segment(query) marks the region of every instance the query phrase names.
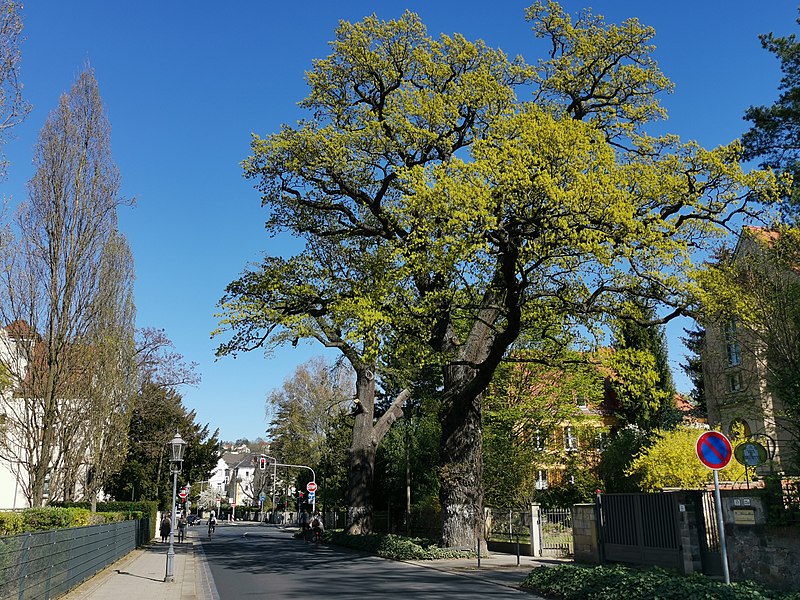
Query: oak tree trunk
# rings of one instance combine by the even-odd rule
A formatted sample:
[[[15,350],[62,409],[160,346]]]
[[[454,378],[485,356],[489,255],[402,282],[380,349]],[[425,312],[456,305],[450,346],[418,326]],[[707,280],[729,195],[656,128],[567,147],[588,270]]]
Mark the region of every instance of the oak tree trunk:
[[[442,415],[442,435],[440,447],[442,457],[440,501],[442,506],[442,541],[445,546],[469,549],[474,549],[478,543],[485,549],[483,517],[481,397],[476,397],[453,403]]]
[[[371,496],[376,450],[373,433],[375,383],[372,371],[360,368],[357,373],[356,390],[356,411],[351,448],[349,455],[348,488],[348,533],[357,535],[372,532],[372,505]]]

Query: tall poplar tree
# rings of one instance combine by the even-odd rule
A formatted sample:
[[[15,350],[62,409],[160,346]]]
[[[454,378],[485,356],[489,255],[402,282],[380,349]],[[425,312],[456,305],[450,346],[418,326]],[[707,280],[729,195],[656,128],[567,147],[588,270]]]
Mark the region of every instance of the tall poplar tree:
[[[30,106],[24,98],[22,92],[23,87],[20,78],[20,44],[22,40],[23,22],[21,14],[22,4],[13,0],[0,0],[0,149],[7,140],[9,131],[26,117],[30,110]],[[4,156],[0,153],[0,179],[6,174],[7,163]],[[2,242],[2,233],[0,233],[0,245]]]
[[[306,243],[303,254],[289,260],[270,258],[229,289],[223,301],[222,327],[234,330],[234,340],[222,351],[243,350],[304,337],[321,338],[311,324],[321,313],[332,317],[338,332],[347,327],[347,342],[381,349],[373,366],[382,368],[394,354],[413,364],[437,364],[443,372],[441,466],[442,542],[449,546],[469,546],[483,536],[481,396],[508,350],[522,332],[544,341],[568,328],[592,332],[629,307],[654,302],[666,305],[664,321],[681,312],[693,251],[713,242],[733,213],[748,213],[751,199],[775,191],[772,176],[759,172],[744,174],[738,165],[741,148],[736,144],[708,151],[672,137],[648,137],[645,125],[666,115],[655,96],[672,88],[649,55],[654,31],[631,19],[616,27],[587,12],[574,21],[557,3],[534,4],[527,13],[536,35],[551,42],[552,54],[533,68],[458,34],[431,39],[415,14],[384,22],[370,16],[358,24],[341,23],[329,57],[315,61],[307,79],[312,90],[303,104],[312,118],[264,138],[256,136],[244,172],[255,180],[269,211],[268,231],[289,232]],[[314,260],[321,247],[337,266],[333,277],[327,261]],[[523,83],[530,101],[518,101],[513,89]],[[391,348],[375,345],[382,338]]]
[[[3,457],[19,467],[18,478],[32,507],[42,504],[49,484],[50,499],[72,495],[69,478],[75,476],[73,458],[83,459],[87,421],[93,411],[102,409],[105,414],[127,414],[130,343],[133,334],[131,297],[132,269],[126,244],[117,229],[117,209],[124,201],[120,194],[120,176],[111,156],[110,126],[92,69],[86,68],[46,120],[34,150],[34,174],[28,185],[28,201],[19,209],[15,239],[4,254],[0,295],[0,318],[10,326],[6,331],[8,369],[13,377],[14,395],[4,400],[9,443],[2,446]],[[108,279],[112,260],[120,260],[122,269],[112,281]],[[124,436],[125,429],[124,422],[103,422],[103,427],[121,427],[113,436]],[[92,390],[100,380],[114,386],[111,390]],[[102,444],[91,443],[91,451],[106,452]]]

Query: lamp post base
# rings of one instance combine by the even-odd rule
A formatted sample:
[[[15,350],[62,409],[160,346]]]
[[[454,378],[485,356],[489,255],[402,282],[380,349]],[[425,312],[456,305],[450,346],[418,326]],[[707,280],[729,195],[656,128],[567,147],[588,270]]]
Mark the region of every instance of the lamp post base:
[[[174,549],[174,533],[176,518],[176,506],[175,502],[177,482],[177,469],[173,473],[173,483],[172,504],[170,528],[169,543],[169,548],[167,552],[165,582],[170,582],[174,581],[174,558],[175,554]]]
[[[174,561],[174,552],[171,547],[167,554],[166,571],[164,582],[174,582],[174,567],[173,569]]]

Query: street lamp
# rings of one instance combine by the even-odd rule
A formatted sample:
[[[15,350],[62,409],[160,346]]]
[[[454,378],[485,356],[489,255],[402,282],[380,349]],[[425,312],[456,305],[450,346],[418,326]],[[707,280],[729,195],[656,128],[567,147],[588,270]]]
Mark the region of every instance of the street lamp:
[[[177,481],[177,475],[181,470],[184,451],[187,444],[176,430],[175,437],[169,442],[171,451],[170,464],[170,471],[173,475],[172,507],[171,512],[170,542],[167,554],[166,567],[165,582],[170,582],[174,581],[174,533],[176,518],[176,503]]]

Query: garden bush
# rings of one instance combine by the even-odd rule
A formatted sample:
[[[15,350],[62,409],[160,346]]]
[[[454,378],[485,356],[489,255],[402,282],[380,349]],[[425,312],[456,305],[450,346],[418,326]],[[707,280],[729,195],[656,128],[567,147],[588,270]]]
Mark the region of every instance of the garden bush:
[[[91,513],[88,509],[75,508],[43,507],[41,508],[30,508],[22,511],[22,515],[24,522],[24,528],[25,532],[43,531],[55,529],[84,526],[89,525]]]
[[[22,514],[18,512],[0,512],[0,536],[6,536],[15,535],[23,532],[24,528],[24,522]]]
[[[113,501],[111,502],[98,502],[96,508],[98,512],[118,512],[126,514],[124,520],[139,519],[149,517],[150,534],[150,538],[154,538],[157,524],[157,502],[153,501],[141,501],[131,502]],[[75,502],[71,503],[60,503],[59,506],[68,507],[75,507],[88,509],[92,506],[87,502]]]
[[[351,535],[339,530],[327,531],[323,534],[324,541],[391,559],[402,560],[431,560],[447,558],[468,558],[476,556],[474,552],[451,548],[441,548],[435,541],[422,538],[410,538],[393,534],[378,533],[359,535]]]
[[[97,512],[91,515],[90,524],[100,524],[118,522],[124,521],[128,519],[130,513],[118,511],[113,512],[109,511]],[[129,517],[132,519],[139,518],[137,517]]]
[[[800,592],[784,593],[767,589],[750,582],[725,584],[700,574],[684,576],[658,568],[636,569],[617,565],[609,566],[585,567],[570,565],[561,565],[553,567],[536,567],[521,584],[522,588],[552,598],[567,600],[616,600],[621,598],[631,600],[800,600]]]

